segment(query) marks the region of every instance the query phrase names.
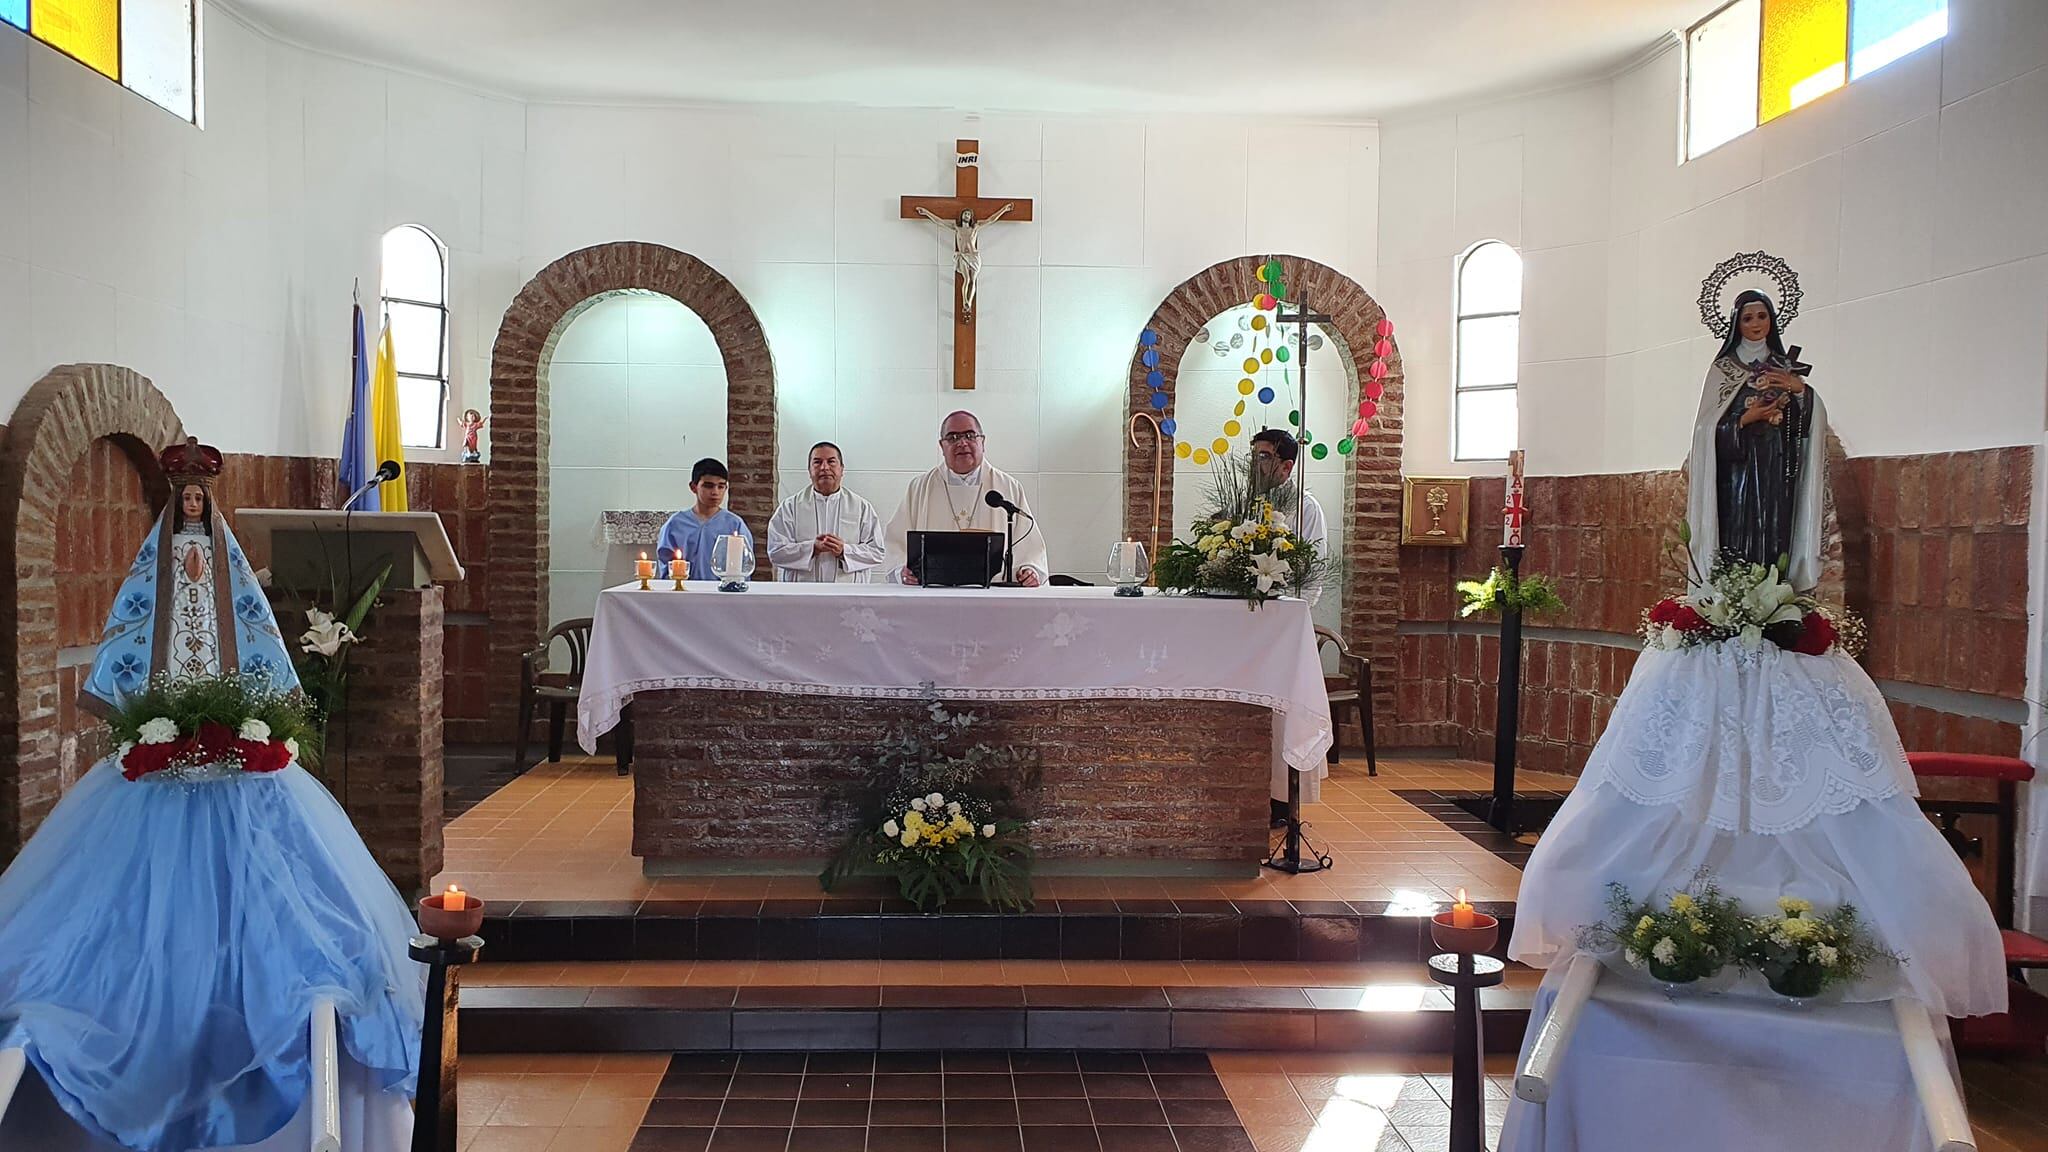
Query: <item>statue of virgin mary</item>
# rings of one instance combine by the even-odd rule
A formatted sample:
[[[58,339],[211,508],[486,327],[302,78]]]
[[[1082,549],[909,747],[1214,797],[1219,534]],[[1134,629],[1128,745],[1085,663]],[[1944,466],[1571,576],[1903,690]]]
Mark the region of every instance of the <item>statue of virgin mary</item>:
[[[310,1023],[316,1003],[331,1000],[337,1014],[345,1152],[406,1146],[424,1004],[424,968],[408,957],[411,912],[326,787],[295,762],[267,773],[210,765],[125,779],[117,756],[107,756],[66,793],[0,878],[0,1051],[19,1049],[29,1066],[10,1105],[0,1104],[0,1147],[56,1152],[181,1152],[206,1148],[304,1149],[310,1145]],[[234,673],[276,693],[296,692],[299,684],[269,603],[209,493],[223,463],[218,451],[190,440],[162,454],[174,497],[142,543],[115,600],[83,691],[82,705],[103,714],[138,696],[155,674],[183,681]]]
[[[1826,415],[1819,394],[1805,382],[1805,368],[1784,348],[1776,308],[1762,291],[1749,290],[1736,297],[1725,340],[1708,370],[1688,461],[1688,525],[1694,562],[1702,579],[1725,559],[1775,566],[1794,589],[1811,590],[1819,581],[1825,471]]]

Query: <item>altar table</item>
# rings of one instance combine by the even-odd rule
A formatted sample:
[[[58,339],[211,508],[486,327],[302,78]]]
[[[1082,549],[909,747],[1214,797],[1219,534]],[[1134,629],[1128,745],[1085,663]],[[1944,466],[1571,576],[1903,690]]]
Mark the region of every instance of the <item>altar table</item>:
[[[1553,1075],[1550,1099],[1544,1105],[1512,1100],[1499,1144],[1503,1152],[1724,1152],[1731,1149],[1800,1149],[1815,1152],[1924,1152],[1931,1143],[1890,1003],[1868,1001],[1789,1009],[1759,990],[1672,999],[1644,981],[1609,973],[1597,986]],[[1550,1012],[1561,966],[1540,990],[1528,1021],[1523,1057]],[[1946,1047],[1948,1030],[1936,1022],[1935,1033]]]
[[[712,582],[689,582],[681,593],[660,582],[649,592],[630,584],[601,592],[578,708],[578,739],[587,751],[634,701],[635,851],[652,871],[688,871],[690,861],[718,861],[718,870],[762,870],[828,855],[852,825],[865,790],[858,762],[870,759],[900,722],[918,717],[925,688],[987,720],[975,738],[1038,751],[1043,785],[1030,801],[1040,857],[1124,862],[1154,873],[1201,864],[1242,874],[1266,852],[1266,796],[1284,795],[1288,767],[1301,768],[1304,796],[1317,796],[1333,731],[1308,605],[1291,598],[1250,609],[1244,601],[1170,596],[1115,597],[1109,588],[933,589],[888,585],[754,583],[745,593],[719,593]]]

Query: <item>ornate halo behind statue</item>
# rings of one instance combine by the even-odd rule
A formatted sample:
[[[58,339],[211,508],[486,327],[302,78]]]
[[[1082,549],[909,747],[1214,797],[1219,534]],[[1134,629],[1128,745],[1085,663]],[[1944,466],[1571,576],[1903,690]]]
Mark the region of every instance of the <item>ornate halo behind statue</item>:
[[[1739,253],[1723,261],[1703,280],[1698,302],[1702,324],[1718,338],[1725,341],[1729,335],[1735,297],[1745,290],[1771,288],[1779,331],[1783,331],[1798,314],[1802,295],[1798,274],[1782,259],[1760,250],[1755,252]]]

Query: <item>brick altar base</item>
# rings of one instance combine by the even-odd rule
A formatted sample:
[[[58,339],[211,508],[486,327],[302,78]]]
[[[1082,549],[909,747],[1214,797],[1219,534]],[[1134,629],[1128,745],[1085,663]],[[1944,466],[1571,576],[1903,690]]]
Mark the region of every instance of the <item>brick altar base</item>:
[[[976,704],[979,740],[1037,750],[1043,768],[1035,793],[1010,780],[1034,821],[1031,839],[1045,874],[1253,875],[1267,849],[1268,791],[1274,745],[1273,714],[1256,706],[1223,702],[1090,700]],[[811,869],[835,852],[860,819],[872,788],[862,765],[901,723],[920,716],[921,702],[722,691],[641,692],[633,704],[635,726],[633,851],[649,874],[790,872]]]

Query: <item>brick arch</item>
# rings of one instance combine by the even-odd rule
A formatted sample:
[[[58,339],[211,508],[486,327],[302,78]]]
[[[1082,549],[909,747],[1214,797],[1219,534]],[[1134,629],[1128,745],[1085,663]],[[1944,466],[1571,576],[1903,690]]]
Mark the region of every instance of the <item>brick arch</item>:
[[[493,719],[510,719],[521,656],[548,627],[549,510],[544,495],[549,462],[550,416],[547,375],[554,344],[577,315],[604,297],[630,291],[656,292],[680,302],[705,322],[721,351],[727,382],[728,426],[727,462],[734,492],[730,505],[762,542],[776,503],[774,373],[765,333],[751,306],[728,278],[694,256],[651,242],[615,242],[588,247],[559,258],[535,275],[508,306],[493,347],[491,365],[488,572],[492,625],[490,677],[499,690],[492,702]]]
[[[58,799],[62,782],[63,706],[60,690],[60,583],[59,531],[77,467],[103,439],[111,442],[142,477],[142,490],[152,507],[160,507],[169,490],[155,455],[160,448],[183,439],[183,425],[170,404],[148,379],[129,369],[108,364],[74,364],[55,369],[30,388],[10,419],[5,449],[0,451],[0,540],[12,540],[12,570],[0,572],[0,674],[12,679],[12,691],[0,686],[0,862],[10,858],[31,835]]]
[[[1399,600],[1398,554],[1403,424],[1403,374],[1398,345],[1387,359],[1389,370],[1371,433],[1347,459],[1352,498],[1346,509],[1342,631],[1348,643],[1373,660],[1378,674],[1374,717],[1383,732],[1393,723],[1393,679]],[[1354,408],[1359,398],[1359,363],[1370,362],[1376,326],[1386,313],[1357,282],[1327,266],[1295,255],[1240,257],[1212,265],[1169,291],[1145,326],[1157,332],[1165,392],[1174,395],[1181,358],[1199,330],[1213,318],[1250,300],[1259,266],[1270,258],[1280,260],[1291,297],[1308,290],[1312,308],[1334,319],[1327,327],[1346,367],[1344,386]],[[1124,438],[1125,538],[1146,539],[1150,531],[1155,490],[1152,477],[1152,444],[1141,434],[1139,447]],[[1134,343],[1128,381],[1126,421],[1136,412],[1152,412],[1141,347]],[[1174,475],[1170,463],[1162,470],[1157,493],[1162,521],[1172,517]],[[1176,525],[1161,523],[1161,539],[1170,539]],[[1319,389],[1336,383],[1323,379]]]

